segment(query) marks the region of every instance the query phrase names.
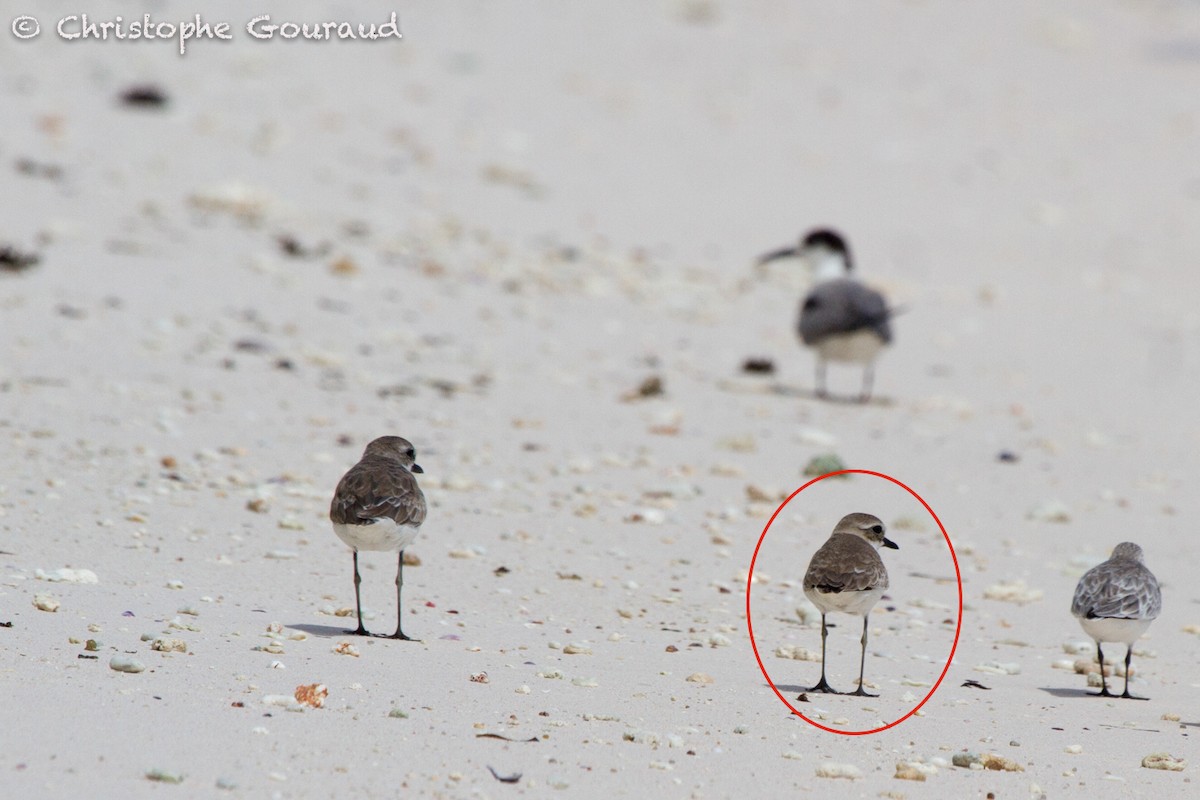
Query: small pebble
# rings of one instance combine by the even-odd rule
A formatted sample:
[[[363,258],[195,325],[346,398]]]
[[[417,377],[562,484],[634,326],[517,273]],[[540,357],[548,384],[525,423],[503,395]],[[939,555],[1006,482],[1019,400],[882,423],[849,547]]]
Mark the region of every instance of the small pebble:
[[[145,665],[137,659],[127,655],[116,655],[111,658],[109,665],[112,670],[128,673],[139,673],[145,670]]]
[[[183,783],[184,775],[177,772],[155,768],[149,770],[145,773],[145,777],[152,781],[175,784]]]

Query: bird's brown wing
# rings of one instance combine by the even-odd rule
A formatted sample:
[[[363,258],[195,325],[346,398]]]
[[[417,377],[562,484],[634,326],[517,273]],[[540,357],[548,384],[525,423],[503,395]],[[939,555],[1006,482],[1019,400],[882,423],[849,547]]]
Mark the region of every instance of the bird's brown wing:
[[[414,476],[400,464],[390,459],[364,458],[344,475],[337,487],[330,508],[330,519],[336,524],[372,524],[376,519],[388,518],[401,525],[419,526],[423,523],[427,510],[426,502]]]
[[[872,546],[856,536],[834,535],[813,556],[803,581],[804,588],[837,593],[841,592],[864,591],[877,588],[885,589],[889,586],[887,573],[881,558]]]

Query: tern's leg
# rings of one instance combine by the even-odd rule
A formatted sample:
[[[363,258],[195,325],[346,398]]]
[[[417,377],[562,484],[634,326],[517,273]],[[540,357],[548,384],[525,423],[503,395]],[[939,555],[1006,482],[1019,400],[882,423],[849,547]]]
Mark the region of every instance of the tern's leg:
[[[868,363],[864,368],[863,380],[861,393],[858,401],[865,404],[871,397],[873,386],[873,381],[874,363]]]
[[[1129,682],[1132,648],[1132,643],[1127,645],[1127,652],[1125,662],[1125,686],[1123,694],[1120,697],[1130,699],[1148,700],[1148,698],[1134,696],[1129,691]]]
[[[353,559],[354,581],[358,625],[357,629],[353,631],[347,631],[346,633],[357,635],[370,635],[363,625],[360,595],[360,589],[361,579],[358,567],[358,550],[353,550]]]
[[[816,366],[816,396],[819,398],[826,398],[828,395],[826,387],[826,361],[822,358],[818,358]]]
[[[1099,663],[1102,686],[1100,693],[1089,693],[1093,696],[1098,696],[1109,697],[1114,696],[1108,692],[1104,671],[1104,663],[1101,643],[1097,640],[1097,658]]]
[[[401,550],[398,556],[398,565],[397,574],[395,582],[397,597],[397,627],[396,632],[387,638],[406,640],[411,640],[411,638],[403,633],[402,628],[402,612],[401,594],[403,582],[402,576],[404,552]]]
[[[865,691],[864,685],[865,651],[868,639],[868,624],[869,614],[864,615],[863,631],[861,641],[862,649],[860,659],[860,675],[858,689],[850,694],[859,696],[872,697],[877,697],[878,695],[871,694]]]
[[[819,683],[807,691],[840,694],[828,684],[826,678],[825,666],[826,646],[827,630],[825,613],[822,613],[821,637],[822,643],[821,675]]]

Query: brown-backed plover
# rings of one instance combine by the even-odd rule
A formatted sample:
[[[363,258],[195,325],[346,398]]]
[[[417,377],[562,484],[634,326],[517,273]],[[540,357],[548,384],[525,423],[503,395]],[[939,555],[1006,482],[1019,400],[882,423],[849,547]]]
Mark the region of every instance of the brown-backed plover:
[[[864,513],[851,513],[842,518],[837,524],[828,540],[813,555],[803,581],[804,593],[821,613],[822,668],[820,682],[809,691],[839,694],[827,682],[825,669],[827,632],[826,615],[834,611],[863,617],[859,684],[857,690],[848,694],[872,697],[865,691],[863,678],[868,631],[869,613],[889,586],[887,571],[878,551],[882,546],[898,550],[898,545],[886,537],[884,524],[875,516]]]
[[[369,635],[362,622],[358,557],[359,550],[398,552],[396,587],[398,619],[396,631],[390,638],[410,640],[403,632],[401,598],[404,550],[413,540],[426,516],[426,501],[413,474],[424,472],[415,462],[415,447],[407,440],[397,436],[384,436],[370,442],[359,461],[339,481],[330,506],[330,518],[336,535],[353,549],[354,579],[358,628],[348,633]]]

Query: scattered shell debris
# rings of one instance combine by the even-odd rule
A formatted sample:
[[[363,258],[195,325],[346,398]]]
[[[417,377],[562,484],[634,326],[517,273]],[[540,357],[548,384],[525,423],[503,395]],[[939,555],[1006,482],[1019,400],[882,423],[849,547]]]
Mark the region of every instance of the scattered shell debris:
[[[1024,768],[1018,763],[1005,757],[990,753],[959,752],[953,755],[951,760],[953,765],[957,767],[981,769],[997,771],[1024,772]]]
[[[1183,771],[1186,767],[1186,760],[1177,758],[1165,752],[1149,754],[1142,759],[1141,766],[1145,768],[1151,769],[1173,771]]]
[[[286,710],[297,712],[302,712],[306,707],[293,696],[277,694],[269,694],[263,696],[262,701],[264,705],[284,708]]]
[[[908,780],[922,782],[926,781],[930,776],[937,774],[938,768],[932,765],[915,762],[897,762],[893,778],[904,780]]]
[[[1013,662],[1005,662],[987,661],[975,666],[974,670],[982,673],[1001,675],[1015,675],[1020,674],[1021,670],[1020,664]]]
[[[355,657],[359,657],[360,653],[357,647],[347,641],[343,641],[336,644],[333,648],[333,653]]]
[[[819,662],[821,659],[820,653],[797,645],[780,645],[775,649],[774,653],[775,657],[797,660],[815,662]]]
[[[36,579],[51,582],[60,582],[84,584],[97,584],[99,580],[97,574],[91,570],[87,569],[61,568],[47,572],[36,568],[35,573]]]
[[[296,702],[314,708],[322,708],[328,695],[328,689],[324,684],[316,683],[297,686],[294,693],[294,698]]]
[[[852,764],[844,763],[826,762],[819,765],[816,769],[816,776],[822,778],[855,780],[863,777],[861,769]]]
[[[33,604],[36,609],[47,612],[57,612],[61,606],[61,602],[49,594],[39,593],[33,597]]]
[[[699,672],[691,674],[685,679],[687,682],[701,684],[711,684],[715,682],[715,680],[710,674]]]
[[[145,665],[139,660],[127,655],[120,654],[114,656],[110,659],[109,666],[111,670],[127,673],[141,673],[146,669]]]
[[[1060,501],[1052,500],[1038,505],[1028,512],[1027,517],[1035,521],[1063,524],[1071,522],[1072,514],[1070,508]]]
[[[1023,605],[1041,600],[1045,593],[1040,589],[1033,589],[1027,586],[1023,579],[1010,582],[1001,582],[988,587],[984,593],[984,598],[1004,602],[1008,602]]]

